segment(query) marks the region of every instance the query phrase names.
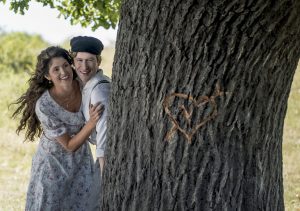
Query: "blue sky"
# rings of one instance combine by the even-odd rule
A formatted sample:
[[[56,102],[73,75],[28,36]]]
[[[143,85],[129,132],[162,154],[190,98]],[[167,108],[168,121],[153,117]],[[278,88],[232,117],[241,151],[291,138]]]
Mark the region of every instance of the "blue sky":
[[[83,28],[79,25],[72,26],[69,20],[66,20],[62,17],[58,18],[59,13],[54,9],[47,7],[43,7],[42,4],[34,2],[30,3],[29,9],[24,15],[16,14],[12,11],[9,10],[9,4],[7,0],[6,4],[0,3],[0,28],[6,32],[17,31],[21,31],[26,32],[32,34],[40,34],[43,38],[45,40],[51,44],[55,45],[61,44],[64,40],[69,39],[74,36],[83,35],[90,36],[94,36],[98,38],[106,45],[114,42],[116,38],[117,30],[111,29],[107,30],[103,28],[99,28],[94,32],[89,28]]]

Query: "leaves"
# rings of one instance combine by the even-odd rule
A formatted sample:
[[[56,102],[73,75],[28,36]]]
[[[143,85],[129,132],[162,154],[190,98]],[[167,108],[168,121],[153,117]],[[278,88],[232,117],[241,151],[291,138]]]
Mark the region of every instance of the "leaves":
[[[66,19],[69,19],[71,24],[74,25],[79,23],[84,27],[91,26],[92,30],[95,30],[100,27],[103,27],[107,29],[111,27],[115,28],[117,23],[119,19],[119,15],[121,0],[75,0],[77,1],[69,0],[36,0],[44,5],[42,6],[50,6],[51,8],[55,8],[60,12],[60,16],[62,16]],[[27,9],[28,11],[30,0],[15,0],[10,3],[10,8],[16,13],[24,14]],[[0,2],[4,2],[7,0],[0,0]]]

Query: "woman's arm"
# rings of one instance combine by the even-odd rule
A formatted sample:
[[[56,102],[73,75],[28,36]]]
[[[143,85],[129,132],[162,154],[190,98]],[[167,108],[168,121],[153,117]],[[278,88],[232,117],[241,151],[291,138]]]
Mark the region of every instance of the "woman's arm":
[[[56,138],[56,139],[67,151],[71,152],[75,152],[88,138],[92,132],[96,125],[103,112],[104,108],[104,106],[99,103],[96,104],[91,106],[90,111],[90,118],[88,122],[85,125],[75,136],[71,137],[67,134],[65,134]]]

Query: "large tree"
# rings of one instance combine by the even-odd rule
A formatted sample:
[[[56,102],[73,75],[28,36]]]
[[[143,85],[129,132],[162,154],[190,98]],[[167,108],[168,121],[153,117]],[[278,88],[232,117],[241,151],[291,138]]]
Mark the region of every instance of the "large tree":
[[[284,210],[282,168],[282,133],[288,98],[293,77],[300,54],[300,0],[240,0],[223,1],[217,0],[180,1],[176,0],[123,0],[121,10],[113,72],[112,91],[106,160],[103,182],[103,210],[275,210]]]
[[[300,53],[300,0],[256,1],[223,1],[125,0],[122,5],[113,72],[113,83],[106,168],[104,174],[103,193],[104,210],[193,210],[283,210],[282,147],[282,137],[284,120],[290,88]]]

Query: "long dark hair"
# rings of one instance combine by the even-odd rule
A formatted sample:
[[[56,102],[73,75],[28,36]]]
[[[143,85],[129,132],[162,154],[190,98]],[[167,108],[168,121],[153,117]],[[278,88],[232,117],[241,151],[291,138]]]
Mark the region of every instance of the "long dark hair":
[[[37,101],[44,92],[49,89],[54,85],[44,77],[49,74],[50,61],[54,58],[61,57],[67,60],[68,64],[72,64],[72,59],[67,50],[60,47],[55,46],[51,46],[44,50],[38,55],[37,60],[35,71],[32,75],[28,82],[29,87],[25,93],[13,103],[19,105],[15,111],[12,116],[14,118],[19,115],[22,115],[20,120],[19,125],[16,130],[18,135],[21,131],[27,128],[25,136],[25,140],[34,141],[35,136],[40,137],[42,130],[40,123],[36,115],[35,110],[35,106]]]

